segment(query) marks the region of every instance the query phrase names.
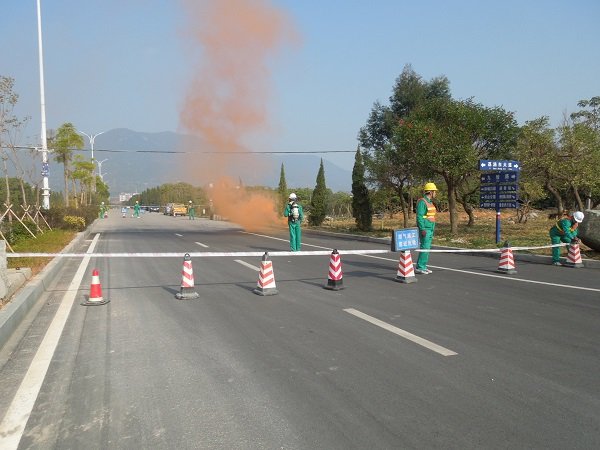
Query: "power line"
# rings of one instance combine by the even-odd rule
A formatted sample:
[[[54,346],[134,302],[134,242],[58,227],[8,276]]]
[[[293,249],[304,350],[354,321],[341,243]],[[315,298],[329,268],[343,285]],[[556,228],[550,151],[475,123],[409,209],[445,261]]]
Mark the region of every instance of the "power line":
[[[211,151],[185,151],[163,150],[138,150],[116,149],[99,149],[95,148],[94,152],[123,153],[145,153],[168,154],[215,154],[224,155],[228,154],[235,155],[249,155],[272,154],[317,154],[340,153],[355,153],[357,150],[327,150],[305,151],[229,151],[225,152]],[[14,146],[8,147],[2,146],[3,149],[13,149],[40,150],[42,149],[40,147],[28,146]],[[90,149],[80,149],[72,148],[71,151],[76,152],[87,152],[92,150]],[[53,151],[52,149],[48,149],[48,151]]]

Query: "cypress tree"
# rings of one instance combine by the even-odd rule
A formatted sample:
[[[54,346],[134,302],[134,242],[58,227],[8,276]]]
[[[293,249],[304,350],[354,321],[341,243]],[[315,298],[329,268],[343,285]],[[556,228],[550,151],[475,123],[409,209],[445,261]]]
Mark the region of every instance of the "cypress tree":
[[[352,173],[352,192],[353,196],[352,201],[352,214],[356,222],[357,228],[362,231],[369,231],[372,227],[372,213],[373,213],[371,200],[364,179],[364,174],[365,170],[361,152],[358,146],[355,157],[355,162]]]
[[[315,189],[313,191],[311,201],[311,209],[309,219],[310,225],[316,226],[320,226],[324,220],[326,215],[327,197],[327,191],[325,179],[323,160],[321,158],[320,167],[317,176]]]
[[[288,197],[287,188],[286,178],[285,177],[284,164],[282,163],[281,165],[279,185],[278,186],[278,195],[280,203],[279,207],[283,208],[283,207],[287,202]]]

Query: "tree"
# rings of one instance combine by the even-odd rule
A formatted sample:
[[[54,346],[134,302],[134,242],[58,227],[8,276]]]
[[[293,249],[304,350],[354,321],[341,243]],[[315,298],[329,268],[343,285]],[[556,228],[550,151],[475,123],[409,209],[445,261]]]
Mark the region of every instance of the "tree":
[[[92,161],[85,160],[80,154],[74,157],[73,166],[73,170],[71,174],[73,185],[73,193],[76,198],[77,196],[76,182],[79,184],[79,202],[82,206],[90,204],[91,195],[94,177],[93,175],[94,165]],[[77,208],[77,203],[75,205]]]
[[[595,96],[588,100],[580,100],[577,105],[581,108],[591,108],[591,110],[583,109],[570,115],[571,119],[576,123],[584,123],[597,132],[600,132],[600,96]]]
[[[64,123],[56,132],[55,136],[51,141],[51,145],[55,153],[54,159],[58,162],[63,164],[64,170],[64,193],[65,205],[69,207],[69,189],[68,184],[71,177],[71,165],[73,157],[73,148],[82,149],[84,146],[83,138],[78,134],[73,124],[71,123]],[[72,193],[76,196],[76,192]]]
[[[365,170],[360,149],[361,148],[357,148],[354,165],[352,173],[352,192],[353,196],[352,201],[352,214],[355,219],[358,230],[367,231],[372,228],[372,217],[373,211],[368,189],[365,183],[364,174]]]
[[[395,131],[399,124],[404,123],[409,115],[423,103],[432,99],[450,99],[449,81],[444,75],[434,78],[428,82],[415,72],[410,64],[405,66],[401,74],[396,80],[390,100],[390,106],[385,106],[376,101],[373,107],[366,125],[359,132],[359,143],[365,151],[363,155],[365,167],[368,174],[368,180],[380,189],[393,189],[401,203],[404,219],[404,225],[408,226],[411,208],[407,202],[407,196],[415,182],[416,167],[414,153],[403,147],[395,137]]]
[[[282,162],[280,172],[280,177],[279,181],[278,190],[279,206],[278,204],[279,209],[283,210],[283,205],[286,205],[288,197],[287,186],[285,175],[284,165]]]
[[[461,199],[459,193],[462,186],[472,191],[470,179],[478,174],[478,159],[499,159],[509,157],[513,152],[518,134],[518,128],[512,113],[506,112],[501,107],[487,108],[470,100],[460,101],[444,98],[435,98],[426,101],[413,110],[407,120],[399,123],[395,130],[395,146],[415,155],[415,170],[422,176],[431,178],[436,175],[441,176],[446,183],[450,216],[451,233],[456,233],[458,229],[457,200]],[[466,210],[473,222],[472,208],[465,204]]]
[[[311,200],[311,207],[309,219],[309,223],[314,226],[320,226],[324,220],[326,215],[327,199],[327,191],[325,179],[323,160],[321,158],[320,166],[316,180],[316,185],[312,193]]]

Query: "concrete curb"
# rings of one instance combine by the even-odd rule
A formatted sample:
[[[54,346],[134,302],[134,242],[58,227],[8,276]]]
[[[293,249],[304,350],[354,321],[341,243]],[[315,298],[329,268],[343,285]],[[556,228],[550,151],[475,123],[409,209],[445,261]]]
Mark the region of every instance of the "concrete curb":
[[[325,236],[340,237],[366,242],[370,242],[384,245],[391,246],[391,237],[382,238],[367,236],[357,235],[346,233],[331,232],[323,230],[311,230],[303,229],[303,233]],[[551,256],[547,255],[537,255],[529,253],[523,253],[513,251],[513,257],[515,261],[529,262],[548,265],[551,265]],[[499,259],[499,253],[474,252],[463,252],[459,253],[474,256],[484,256]],[[600,261],[589,259],[583,259],[584,266],[587,268],[600,268]],[[465,250],[456,247],[432,246],[432,249],[455,250]]]
[[[51,280],[61,270],[67,258],[53,258],[37,275],[28,281],[0,311],[0,349],[2,349],[28,314],[37,306],[38,301],[46,289],[48,284],[46,280]],[[80,233],[63,249],[61,253],[70,253],[74,247],[80,243],[90,234],[92,225],[85,231]]]

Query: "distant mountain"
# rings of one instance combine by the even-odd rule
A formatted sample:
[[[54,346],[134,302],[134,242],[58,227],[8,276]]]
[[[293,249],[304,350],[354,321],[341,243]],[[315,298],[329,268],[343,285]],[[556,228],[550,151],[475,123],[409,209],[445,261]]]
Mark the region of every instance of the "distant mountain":
[[[202,141],[196,137],[170,132],[150,133],[138,132],[122,128],[108,131],[95,138],[94,153],[95,159],[100,162],[105,181],[109,186],[113,197],[122,192],[137,192],[162,184],[182,181],[195,185],[202,185],[211,180],[185,180],[178,168],[184,167],[189,154],[179,153],[191,148],[204,148]],[[252,157],[252,170],[247,167],[243,157],[237,158],[229,167],[231,171],[236,172],[235,179],[241,179],[245,185],[263,185],[276,188],[279,181],[281,164],[284,164],[287,185],[291,187],[315,187],[321,156],[317,154],[261,154]],[[351,172],[340,167],[323,158],[327,187],[335,192],[342,191],[351,192]],[[53,190],[59,190],[58,186],[63,186],[59,177]],[[58,175],[62,176],[62,170],[54,170]],[[84,155],[91,156],[88,150]]]

